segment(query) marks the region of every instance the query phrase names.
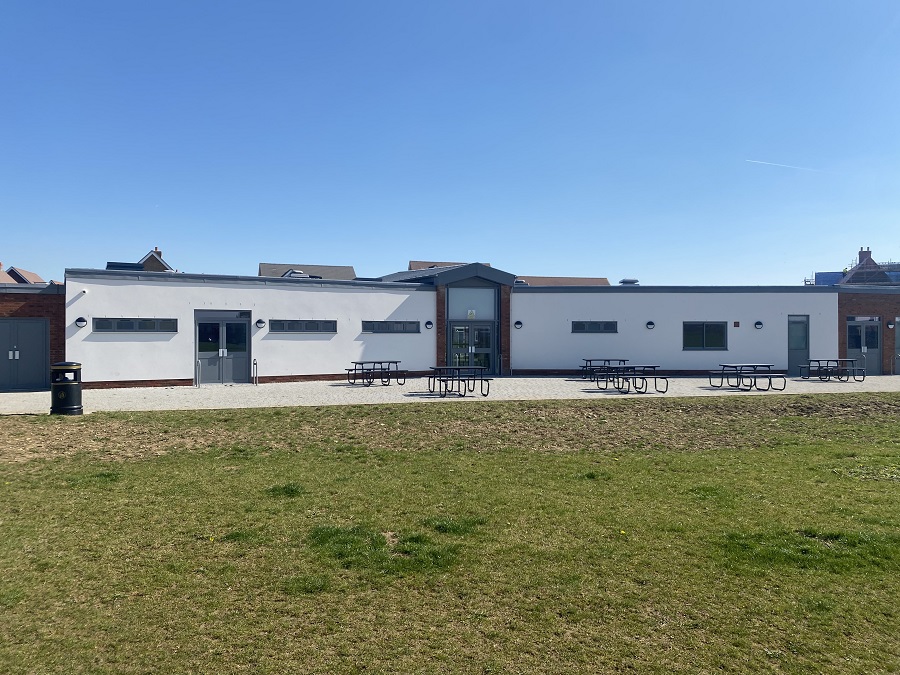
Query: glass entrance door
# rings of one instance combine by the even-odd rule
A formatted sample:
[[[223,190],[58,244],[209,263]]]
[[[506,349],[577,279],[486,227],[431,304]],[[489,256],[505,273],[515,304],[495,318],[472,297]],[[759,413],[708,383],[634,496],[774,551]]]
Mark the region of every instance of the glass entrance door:
[[[250,381],[249,362],[249,322],[245,321],[213,320],[215,321],[197,321],[197,354],[199,383],[245,383]]]
[[[881,362],[881,326],[880,317],[851,317],[847,324],[847,358],[855,358],[858,362],[857,366],[866,367],[866,375],[882,375]]]
[[[487,368],[486,374],[495,374],[496,355],[495,332],[493,323],[461,322],[451,322],[448,361],[448,365],[455,366],[481,366]]]

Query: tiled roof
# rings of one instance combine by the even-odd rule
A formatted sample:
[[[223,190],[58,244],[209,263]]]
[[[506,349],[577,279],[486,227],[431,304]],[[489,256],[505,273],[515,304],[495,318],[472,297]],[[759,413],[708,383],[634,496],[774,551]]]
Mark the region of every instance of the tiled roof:
[[[349,266],[310,265],[302,264],[284,264],[260,263],[258,276],[269,277],[282,277],[287,273],[292,271],[314,277],[331,280],[354,280],[357,276],[353,267]]]
[[[436,268],[444,268],[460,266],[467,264],[469,264],[464,262],[444,262],[422,261],[409,261],[408,271],[413,271]],[[490,263],[480,263],[490,268]]]
[[[523,282],[531,286],[610,286],[608,278],[569,277],[529,276],[517,276],[517,282]]]
[[[45,283],[41,277],[35,273],[15,267],[10,267],[7,271],[8,275],[17,283],[37,284],[41,284]]]

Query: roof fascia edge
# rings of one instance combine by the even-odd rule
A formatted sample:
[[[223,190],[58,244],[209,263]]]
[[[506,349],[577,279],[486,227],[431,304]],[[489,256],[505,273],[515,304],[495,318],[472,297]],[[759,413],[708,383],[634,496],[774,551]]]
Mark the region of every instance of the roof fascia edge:
[[[394,282],[316,279],[225,275],[161,272],[83,269],[65,269],[65,279],[113,279],[139,281],[178,283],[243,283],[261,286],[293,286],[371,288],[386,290],[396,289],[427,290],[434,291],[433,287],[429,284],[410,282]]]
[[[620,293],[633,294],[702,293],[711,294],[728,293],[838,293],[836,286],[743,286],[595,286],[529,286],[519,285],[513,287],[513,293],[603,293],[616,294]]]

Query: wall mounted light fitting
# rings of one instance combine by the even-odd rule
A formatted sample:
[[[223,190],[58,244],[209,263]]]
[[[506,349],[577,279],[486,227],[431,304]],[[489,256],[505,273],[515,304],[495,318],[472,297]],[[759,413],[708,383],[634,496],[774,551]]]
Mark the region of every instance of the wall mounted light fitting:
[[[762,329],[763,327],[763,322],[761,321],[756,321],[754,325],[755,328],[758,329]]]
[[[431,329],[432,329],[434,325],[432,321],[430,320],[429,320],[425,322],[425,328],[430,330]]]
[[[513,324],[516,329],[520,329],[523,327],[523,323],[521,321],[517,321]]]
[[[646,326],[646,328],[651,330],[655,328],[655,322],[651,321],[647,321]]]
[[[260,329],[264,328],[266,325],[266,321],[260,318],[255,323],[256,327]]]
[[[88,322],[86,318],[82,317],[78,317],[75,321],[75,325],[80,328],[82,328],[86,326]]]

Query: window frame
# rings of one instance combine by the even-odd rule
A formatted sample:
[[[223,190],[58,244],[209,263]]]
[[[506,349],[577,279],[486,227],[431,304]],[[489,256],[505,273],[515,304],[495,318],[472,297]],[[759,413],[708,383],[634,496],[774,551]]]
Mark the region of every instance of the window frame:
[[[683,351],[728,351],[728,321],[684,321],[682,333],[682,347]],[[686,340],[686,331],[689,326],[694,327],[701,326],[703,330],[703,342],[702,346],[688,346]],[[707,329],[710,327],[719,327],[723,329],[723,342],[722,346],[709,346]]]
[[[371,320],[363,320],[361,323],[361,332],[372,334],[414,334],[421,333],[421,322],[417,321],[405,321],[383,320],[377,321]]]
[[[618,334],[618,321],[599,320],[573,320],[571,323],[571,334]],[[576,326],[581,323],[585,328],[577,331]],[[612,330],[607,329],[611,326]]]
[[[132,317],[93,317],[92,322],[92,332],[107,333],[142,334],[151,333],[178,333],[178,319],[174,318]],[[110,322],[110,327],[103,326],[103,322]],[[172,327],[167,326],[171,322]],[[130,322],[131,326],[127,327]]]
[[[288,319],[269,319],[269,331],[280,334],[291,333],[322,333],[335,334],[338,332],[337,325],[337,320]],[[284,324],[283,328],[279,328],[279,324]],[[296,324],[292,328],[290,324]]]

